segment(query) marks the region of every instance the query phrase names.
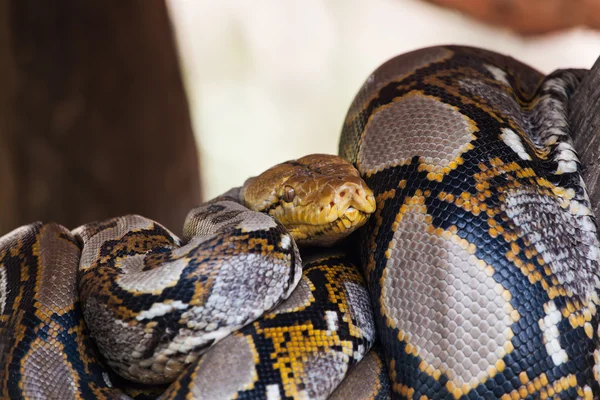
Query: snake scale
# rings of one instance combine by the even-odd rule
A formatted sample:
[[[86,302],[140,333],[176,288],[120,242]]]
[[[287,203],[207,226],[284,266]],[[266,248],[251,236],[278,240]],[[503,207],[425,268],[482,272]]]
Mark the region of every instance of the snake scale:
[[[134,215],[86,225],[71,232],[59,225],[38,223],[19,228],[0,239],[0,398],[150,398],[152,390],[128,383],[112,372],[142,384],[163,383],[155,392],[164,399],[221,398],[450,399],[600,398],[600,357],[598,329],[599,248],[595,222],[569,134],[567,105],[584,71],[560,70],[546,76],[510,58],[484,50],[458,46],[439,46],[400,55],[381,66],[367,80],[352,103],[342,130],[339,154],[355,166],[372,194],[358,177],[323,156],[312,156],[279,165],[231,192],[189,213],[182,240],[153,221]],[[332,231],[344,228],[348,234],[365,223],[356,233],[330,249],[320,250],[307,246],[323,239],[330,246]],[[328,227],[314,230],[324,220]]]
[[[347,115],[340,143],[340,155],[354,163],[376,195],[377,211],[362,231],[362,264],[370,288],[379,335],[396,398],[599,398],[598,318],[599,254],[596,226],[569,133],[567,118],[568,100],[580,81],[582,71],[560,70],[546,77],[509,57],[471,48],[450,46],[422,49],[393,59],[376,70],[358,93]]]

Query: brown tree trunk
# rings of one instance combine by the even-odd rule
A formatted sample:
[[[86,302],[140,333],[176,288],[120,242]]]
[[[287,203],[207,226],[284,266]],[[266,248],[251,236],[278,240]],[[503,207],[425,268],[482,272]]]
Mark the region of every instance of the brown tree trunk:
[[[8,0],[0,3],[0,160],[0,234],[34,220],[55,221],[71,228],[83,223],[129,213],[137,213],[156,220],[179,232],[186,212],[201,201],[197,154],[171,28],[164,0],[119,0],[91,2],[74,0],[51,2],[40,0]]]

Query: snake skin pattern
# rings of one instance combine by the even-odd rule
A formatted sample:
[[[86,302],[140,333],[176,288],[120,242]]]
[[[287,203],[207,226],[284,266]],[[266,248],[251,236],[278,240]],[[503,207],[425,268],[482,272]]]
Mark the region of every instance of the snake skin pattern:
[[[375,339],[375,330],[368,292],[358,268],[346,254],[334,252],[303,254],[303,277],[289,299],[259,320],[228,337],[212,348],[188,374],[194,376],[193,382],[184,386],[173,384],[163,397],[168,399],[182,398],[190,389],[194,398],[205,399],[325,399],[340,383],[348,370],[368,352]]]
[[[354,163],[377,198],[377,211],[362,230],[362,262],[373,301],[378,333],[384,351],[394,398],[435,399],[467,399],[600,398],[598,332],[599,249],[595,222],[580,173],[580,166],[569,137],[566,110],[568,100],[579,82],[582,71],[558,71],[546,77],[511,58],[472,48],[448,46],[420,50],[391,59],[372,74],[355,98],[346,118],[340,143],[340,155]]]
[[[547,77],[507,57],[473,48],[446,46],[425,49],[399,56],[380,67],[367,81],[350,107],[340,142],[340,154],[355,165],[375,195],[377,210],[360,232],[360,254],[367,290],[350,254],[303,252],[304,268],[301,272],[298,249],[283,227],[266,215],[253,213],[235,202],[219,199],[189,213],[182,241],[157,223],[136,215],[86,225],[71,232],[56,224],[30,224],[0,238],[0,399],[27,399],[232,398],[245,399],[387,399],[471,399],[600,398],[600,358],[598,324],[599,250],[596,225],[580,174],[580,165],[569,138],[566,111],[569,98],[579,83],[582,71],[559,71]],[[144,388],[117,376],[114,372],[137,382],[173,382],[167,387]],[[377,332],[379,345],[370,350]]]
[[[344,400],[348,399],[369,400],[385,400],[391,398],[391,391],[390,384],[384,362],[384,357],[379,346],[375,346],[367,354],[346,376],[329,398],[331,400]]]
[[[83,226],[75,231],[83,249],[79,266],[81,299],[85,318],[93,337],[109,366],[125,378],[142,383],[165,383],[173,381],[211,345],[256,319],[291,294],[302,274],[298,251],[291,237],[282,226],[266,215],[253,212],[234,202],[221,201],[194,210],[186,225],[190,239],[184,246],[177,237],[158,224],[145,218],[129,216]],[[205,221],[203,225],[189,221]]]
[[[127,399],[110,385],[111,373],[98,359],[82,316],[81,306],[77,293],[77,267],[81,252],[76,240],[69,231],[60,225],[36,223],[22,227],[0,238],[0,399]]]
[[[164,399],[203,398],[276,399],[324,399],[341,383],[349,368],[362,359],[376,339],[369,295],[358,268],[345,254],[330,251],[304,255],[304,268],[300,269],[298,248],[287,232],[268,215],[253,212],[226,197],[191,211],[184,226],[185,243],[156,222],[135,215],[82,226],[72,232],[56,224],[31,224],[0,238],[0,398],[5,399]],[[141,383],[160,383],[169,375],[176,381],[169,386],[146,386],[123,380],[122,376]],[[250,323],[285,297],[289,299],[254,323]],[[105,358],[97,356],[92,337]],[[228,333],[249,323],[245,328],[227,337]]]

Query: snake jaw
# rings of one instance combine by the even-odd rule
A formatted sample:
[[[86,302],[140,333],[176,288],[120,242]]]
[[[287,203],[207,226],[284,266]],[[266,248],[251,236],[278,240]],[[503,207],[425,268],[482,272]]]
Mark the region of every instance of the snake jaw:
[[[358,217],[360,212],[356,209],[355,208],[350,206],[350,208],[349,206],[344,214],[347,218],[348,220],[352,222],[356,220]]]

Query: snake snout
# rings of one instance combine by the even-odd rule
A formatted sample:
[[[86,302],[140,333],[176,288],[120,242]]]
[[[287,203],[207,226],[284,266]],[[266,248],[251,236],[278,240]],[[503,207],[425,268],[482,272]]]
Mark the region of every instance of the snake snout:
[[[370,214],[374,212],[376,207],[375,199],[371,190],[363,184],[363,182],[360,178],[358,182],[347,182],[335,191],[332,202],[330,203],[331,207],[336,212],[330,212],[328,220],[332,222],[336,219],[341,218],[345,218],[352,222],[356,221],[362,214]]]

